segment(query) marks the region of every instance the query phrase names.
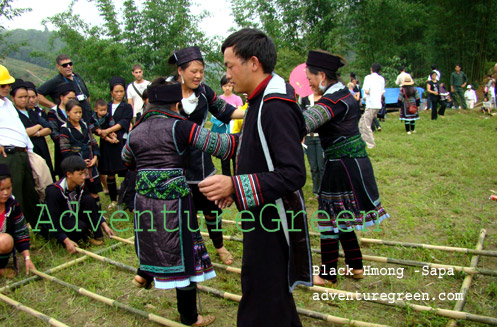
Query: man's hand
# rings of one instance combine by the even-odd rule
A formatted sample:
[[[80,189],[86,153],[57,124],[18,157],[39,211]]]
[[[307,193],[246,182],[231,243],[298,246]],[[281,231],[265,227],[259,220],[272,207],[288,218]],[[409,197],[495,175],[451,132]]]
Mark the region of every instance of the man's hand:
[[[77,243],[74,242],[68,238],[66,238],[63,242],[65,246],[67,251],[71,254],[73,254],[77,253],[76,249],[74,248],[78,247]]]
[[[3,156],[3,157],[7,157],[7,155],[3,146],[0,146],[0,154],[4,155]]]
[[[234,193],[234,188],[232,180],[230,176],[219,175],[216,175],[208,177],[198,184],[200,191],[206,196],[208,200],[212,201],[221,200],[225,200],[229,197]]]
[[[105,223],[107,222],[104,222],[101,224],[101,228],[102,226],[104,232],[110,237],[111,236],[115,236],[115,232]]]
[[[231,206],[234,201],[233,200],[231,197],[232,196],[230,196],[226,198],[221,200],[216,200],[215,203],[220,209],[223,209],[228,207]]]
[[[31,260],[32,259],[29,259],[25,260],[25,263],[26,275],[29,275],[30,270],[36,270],[36,268]]]

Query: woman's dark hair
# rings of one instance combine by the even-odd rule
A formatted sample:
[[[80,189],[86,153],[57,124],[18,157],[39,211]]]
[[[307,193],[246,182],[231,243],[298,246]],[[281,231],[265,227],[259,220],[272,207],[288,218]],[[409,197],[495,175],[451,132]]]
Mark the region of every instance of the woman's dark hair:
[[[80,102],[76,100],[71,100],[67,102],[66,107],[66,112],[70,112],[74,107],[78,106],[82,108]]]
[[[15,94],[16,96],[18,90],[23,89],[27,91],[27,88],[25,87],[17,87],[19,88],[12,89],[10,93],[11,96],[14,97],[15,97]]]
[[[64,97],[68,95],[68,94],[72,92],[76,95],[76,92],[73,90],[66,90],[59,94],[59,100],[60,98],[60,97]]]
[[[144,109],[144,113],[147,111],[154,109],[162,109],[166,108],[171,110],[176,108],[176,103],[173,103],[169,105],[157,104],[153,104],[149,102]],[[149,86],[155,86],[170,85],[175,84],[178,82],[167,81],[168,78],[162,77],[158,77],[153,80]],[[182,103],[180,102],[179,102],[179,108],[181,111],[182,107]],[[144,93],[147,92],[147,99],[148,97],[148,93],[146,89]]]
[[[313,66],[307,66],[307,68],[311,74],[317,75],[319,72],[323,72],[325,74],[326,78],[329,82],[335,82],[340,81],[340,79],[338,74],[335,70],[335,72],[322,68],[320,68]]]
[[[220,85],[221,87],[229,83],[230,81],[231,80],[227,78],[226,75],[223,75],[220,81]]]
[[[262,66],[264,73],[268,74],[273,72],[277,59],[277,54],[275,46],[270,37],[269,37],[261,31],[256,29],[245,28],[230,35],[224,42],[221,49],[223,54],[225,52],[226,48],[233,47],[234,54],[245,62],[253,56],[257,57]]]
[[[69,173],[74,173],[74,171],[82,171],[86,169],[86,164],[84,160],[79,156],[71,156],[66,158],[61,162],[60,167],[62,171],[64,177],[66,177],[68,172]]]
[[[407,97],[410,97],[415,95],[416,90],[414,86],[412,85],[405,85],[407,86],[403,86],[404,90],[405,93]]]

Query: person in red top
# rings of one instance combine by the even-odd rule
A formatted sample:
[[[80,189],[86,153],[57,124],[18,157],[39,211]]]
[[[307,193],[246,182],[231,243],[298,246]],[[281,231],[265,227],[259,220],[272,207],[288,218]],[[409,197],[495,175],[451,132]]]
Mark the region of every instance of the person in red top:
[[[32,269],[36,269],[30,257],[30,242],[29,231],[19,203],[12,195],[12,186],[11,175],[6,164],[0,164],[0,275],[6,278],[14,278],[17,273],[17,263],[14,259],[15,270],[10,268],[6,268],[11,254],[15,253],[14,248],[23,255],[25,261],[26,275]]]

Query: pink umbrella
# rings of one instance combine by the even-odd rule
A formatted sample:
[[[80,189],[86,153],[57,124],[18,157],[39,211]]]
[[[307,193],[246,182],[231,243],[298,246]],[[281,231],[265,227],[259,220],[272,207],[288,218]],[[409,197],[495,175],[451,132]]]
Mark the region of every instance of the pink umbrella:
[[[297,94],[303,97],[305,97],[313,93],[306,75],[306,64],[302,63],[293,69],[290,75],[289,79],[290,83],[294,88]]]

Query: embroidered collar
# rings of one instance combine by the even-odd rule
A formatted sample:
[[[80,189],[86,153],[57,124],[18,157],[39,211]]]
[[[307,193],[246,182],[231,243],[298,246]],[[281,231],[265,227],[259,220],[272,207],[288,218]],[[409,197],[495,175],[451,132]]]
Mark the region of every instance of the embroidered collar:
[[[156,116],[161,116],[165,118],[173,118],[182,120],[186,120],[186,118],[181,115],[180,114],[168,109],[163,108],[165,109],[160,108],[162,109],[153,109],[148,111],[143,115],[142,116],[137,123],[136,122],[135,128],[141,123],[151,117]]]
[[[323,95],[329,95],[334,93],[338,91],[343,89],[345,86],[340,82],[338,82],[332,85],[327,89]]]

